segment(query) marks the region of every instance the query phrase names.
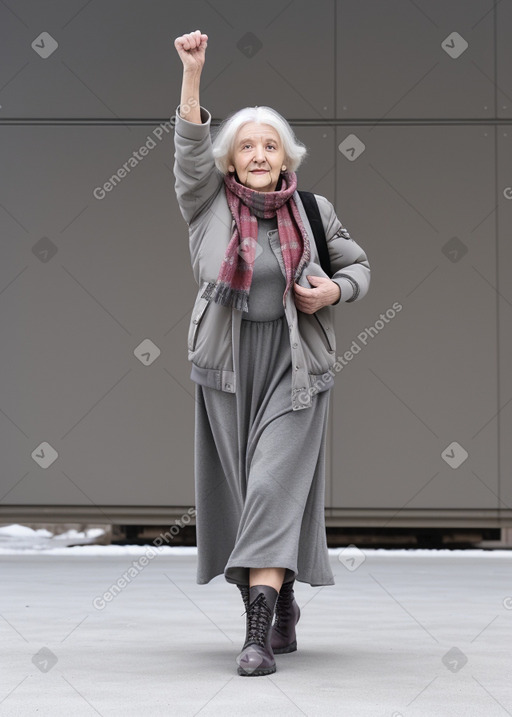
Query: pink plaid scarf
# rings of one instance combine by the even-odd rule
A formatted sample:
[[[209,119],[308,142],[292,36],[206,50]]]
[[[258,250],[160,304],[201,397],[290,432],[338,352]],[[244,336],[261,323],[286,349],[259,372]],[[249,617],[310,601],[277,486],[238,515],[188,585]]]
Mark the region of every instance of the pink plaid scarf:
[[[286,272],[286,286],[283,296],[283,305],[285,305],[287,293],[295,279],[299,277],[304,267],[310,261],[310,243],[296,204],[292,197],[297,185],[296,173],[286,171],[281,174],[282,184],[278,191],[266,192],[259,192],[247,187],[236,180],[233,174],[224,175],[226,198],[235,222],[234,232],[227,247],[217,280],[209,283],[202,295],[218,303],[248,312],[248,299],[252,278],[258,232],[257,217],[270,218],[277,214],[278,233]]]

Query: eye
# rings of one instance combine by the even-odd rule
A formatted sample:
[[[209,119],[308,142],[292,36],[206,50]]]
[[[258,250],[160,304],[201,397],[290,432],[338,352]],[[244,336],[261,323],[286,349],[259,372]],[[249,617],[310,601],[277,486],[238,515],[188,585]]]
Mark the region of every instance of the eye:
[[[269,147],[273,149],[276,149],[275,145],[271,144],[268,144],[267,147]]]

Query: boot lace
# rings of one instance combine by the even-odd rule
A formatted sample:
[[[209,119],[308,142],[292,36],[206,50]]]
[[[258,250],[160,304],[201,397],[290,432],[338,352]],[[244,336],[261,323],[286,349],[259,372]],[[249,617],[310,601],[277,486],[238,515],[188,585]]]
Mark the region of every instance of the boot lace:
[[[260,593],[246,611],[248,624],[247,625],[247,638],[244,647],[252,643],[255,643],[265,648],[265,640],[268,629],[269,620],[273,613],[267,604],[264,593]]]
[[[238,584],[237,587],[239,588],[243,601],[246,610],[241,614],[244,615],[248,608],[249,604],[249,589],[247,586]]]

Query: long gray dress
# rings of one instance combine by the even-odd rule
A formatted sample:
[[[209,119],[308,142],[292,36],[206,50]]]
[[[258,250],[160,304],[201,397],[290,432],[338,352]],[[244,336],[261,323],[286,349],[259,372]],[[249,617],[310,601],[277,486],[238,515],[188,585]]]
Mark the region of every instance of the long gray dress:
[[[249,312],[244,312],[241,329],[237,390],[234,394],[196,384],[195,440],[196,529],[198,550],[197,583],[202,584],[223,573],[228,583],[249,584],[249,568],[286,567],[284,582],[295,579],[315,586],[335,584],[329,563],[325,530],[325,447],[330,389],[315,393],[311,408],[293,411],[291,405],[291,357],[289,331],[282,300],[286,280],[269,242],[268,231],[277,230],[277,218],[258,220],[258,243],[262,250],[255,260],[249,299]]]

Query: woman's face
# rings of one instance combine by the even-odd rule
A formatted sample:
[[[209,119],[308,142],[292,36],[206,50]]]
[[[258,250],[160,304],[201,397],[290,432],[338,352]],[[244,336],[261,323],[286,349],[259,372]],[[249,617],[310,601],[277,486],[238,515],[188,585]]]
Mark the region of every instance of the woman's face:
[[[236,137],[232,157],[232,163],[228,168],[232,173],[236,170],[240,182],[255,191],[264,192],[274,191],[278,181],[280,173],[283,169],[285,157],[284,150],[278,133],[272,126],[253,122],[246,122],[239,130]]]

